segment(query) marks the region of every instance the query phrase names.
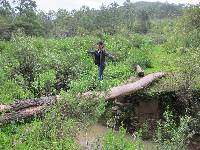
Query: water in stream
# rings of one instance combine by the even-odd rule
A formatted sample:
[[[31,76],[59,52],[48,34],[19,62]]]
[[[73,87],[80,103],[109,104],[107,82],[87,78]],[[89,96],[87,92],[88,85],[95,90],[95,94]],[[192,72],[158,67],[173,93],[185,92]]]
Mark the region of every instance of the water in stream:
[[[87,130],[87,132],[80,132],[77,137],[77,138],[82,150],[93,150],[93,145],[98,141],[97,139],[103,136],[103,135],[110,129],[106,127],[99,123],[98,123],[94,125]],[[144,141],[144,146],[145,148],[143,149],[147,150],[151,150],[153,146],[152,142],[150,141]],[[129,138],[133,140],[134,143],[134,138],[130,135],[127,134],[127,138]]]

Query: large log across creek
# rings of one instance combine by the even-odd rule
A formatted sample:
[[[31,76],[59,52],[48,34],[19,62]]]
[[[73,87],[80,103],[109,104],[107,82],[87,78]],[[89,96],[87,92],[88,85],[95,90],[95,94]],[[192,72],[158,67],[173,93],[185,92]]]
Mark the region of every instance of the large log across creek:
[[[108,93],[108,94],[105,98],[107,99],[105,100],[110,100],[114,99],[118,97],[129,95],[143,89],[147,87],[153,82],[158,79],[164,76],[166,74],[164,73],[159,72],[157,73],[150,74],[142,78],[141,77],[138,81],[131,83],[130,83],[123,85],[111,88],[111,89]]]
[[[58,101],[62,99],[60,96],[52,96],[50,97],[44,97],[26,100],[17,101],[9,105],[1,105],[0,103],[0,113],[2,113],[1,117],[0,118],[0,125],[6,124],[11,122],[15,122],[22,121],[24,120],[33,118],[35,116],[40,115],[45,113],[46,108],[47,108],[54,104]],[[134,93],[147,87],[156,80],[166,75],[164,74],[166,73],[159,72],[157,73],[153,73],[141,78],[140,78],[136,81],[135,82],[126,84],[111,88],[108,92],[100,92],[99,94],[105,97],[105,100],[113,100],[119,97],[122,97]],[[92,92],[87,92],[82,94],[82,96],[90,97],[89,96],[94,93]]]

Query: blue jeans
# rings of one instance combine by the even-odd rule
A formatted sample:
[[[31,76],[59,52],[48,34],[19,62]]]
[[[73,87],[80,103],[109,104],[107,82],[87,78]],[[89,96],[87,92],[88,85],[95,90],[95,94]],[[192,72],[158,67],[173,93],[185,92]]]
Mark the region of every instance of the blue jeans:
[[[98,73],[98,78],[99,80],[103,80],[103,73],[105,66],[102,64],[98,66],[99,74]]]

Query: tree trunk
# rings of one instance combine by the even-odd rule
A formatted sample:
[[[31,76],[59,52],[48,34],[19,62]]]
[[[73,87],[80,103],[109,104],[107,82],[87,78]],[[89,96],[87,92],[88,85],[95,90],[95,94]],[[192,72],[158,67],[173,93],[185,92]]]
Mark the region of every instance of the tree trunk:
[[[24,109],[23,109],[19,111],[7,113],[0,118],[0,125],[8,124],[9,123],[13,122],[17,122],[29,120],[33,119],[35,116],[39,116],[44,114],[45,110],[45,106],[38,106],[36,107],[31,107]]]
[[[49,97],[44,97],[32,99],[26,100],[22,101],[24,100],[19,101],[21,100],[15,102],[9,106],[11,106],[11,111],[16,111],[31,107],[33,107],[45,105],[51,105],[55,103],[59,98],[59,96],[51,96]]]
[[[114,99],[115,98],[128,95],[143,89],[150,85],[152,82],[164,76],[166,74],[159,72],[157,73],[150,74],[133,83],[131,83],[119,86],[112,88],[111,89],[106,96],[106,100]]]
[[[52,96],[50,97],[44,97],[32,99],[17,101],[10,105],[0,105],[0,112],[3,113],[0,118],[0,125],[3,125],[12,122],[17,122],[31,119],[36,116],[40,116],[44,114],[48,107],[49,106],[54,104],[59,100],[62,98],[59,96]]]
[[[0,112],[8,112],[17,111],[27,108],[31,107],[35,107],[45,105],[51,105],[53,104],[58,100],[62,98],[59,96],[51,96],[49,97],[44,97],[31,99],[23,100],[19,100],[9,105],[0,105]]]

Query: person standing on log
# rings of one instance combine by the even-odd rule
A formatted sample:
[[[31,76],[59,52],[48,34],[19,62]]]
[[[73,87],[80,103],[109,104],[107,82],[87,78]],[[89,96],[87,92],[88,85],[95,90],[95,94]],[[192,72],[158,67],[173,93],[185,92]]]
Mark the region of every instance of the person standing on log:
[[[106,51],[104,43],[101,41],[97,43],[97,50],[95,51],[90,50],[89,49],[88,54],[92,54],[94,57],[95,66],[96,64],[98,67],[98,78],[99,80],[103,80],[103,72],[105,68],[105,58],[107,57],[112,59],[113,62],[114,58],[111,54]]]

